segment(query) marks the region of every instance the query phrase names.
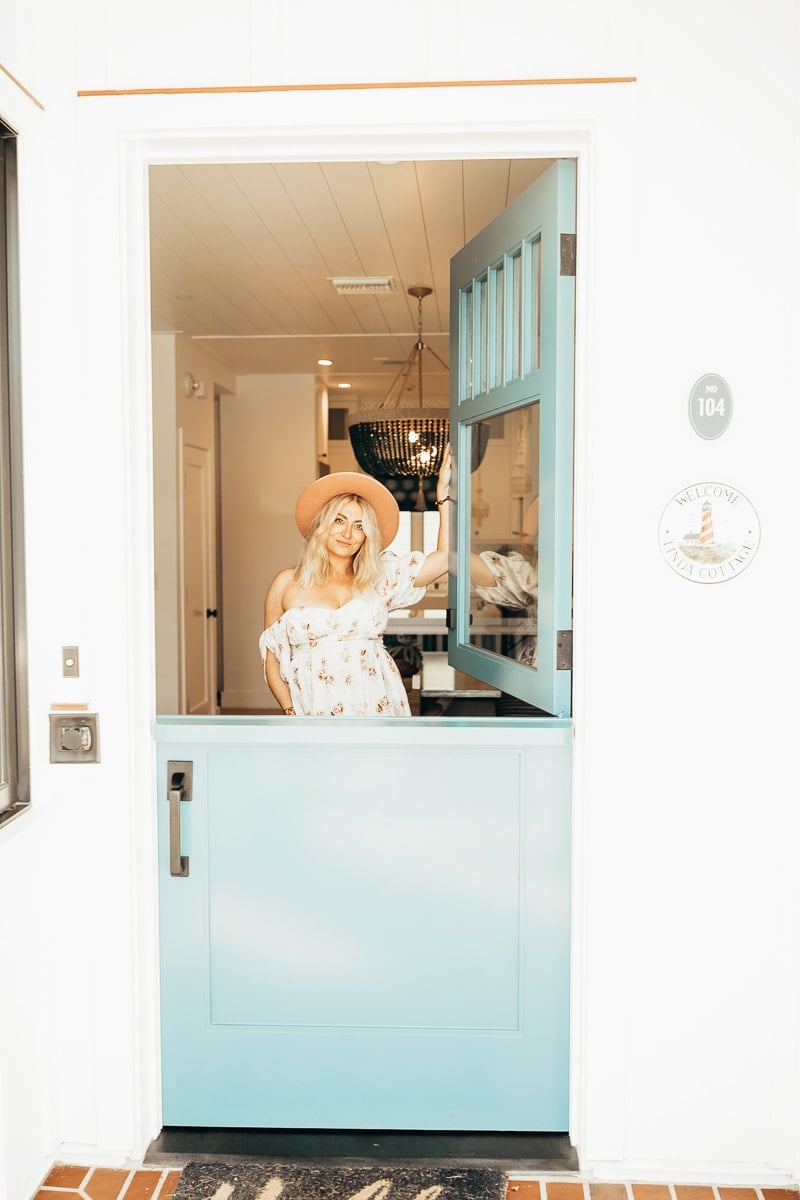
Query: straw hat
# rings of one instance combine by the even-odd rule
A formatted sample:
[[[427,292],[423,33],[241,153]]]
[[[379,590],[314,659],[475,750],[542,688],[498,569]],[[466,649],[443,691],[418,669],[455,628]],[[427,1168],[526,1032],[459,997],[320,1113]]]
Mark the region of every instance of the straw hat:
[[[353,494],[363,498],[373,507],[377,520],[383,549],[393,541],[399,527],[399,510],[396,500],[385,486],[370,476],[356,472],[336,472],[315,480],[304,489],[297,501],[295,511],[295,520],[302,537],[306,537],[314,517],[329,500],[336,496]]]

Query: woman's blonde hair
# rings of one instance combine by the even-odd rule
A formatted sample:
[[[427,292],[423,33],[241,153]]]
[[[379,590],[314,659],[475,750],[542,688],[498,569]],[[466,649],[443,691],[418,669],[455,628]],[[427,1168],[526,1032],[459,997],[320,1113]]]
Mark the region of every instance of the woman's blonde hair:
[[[300,586],[306,588],[319,586],[327,581],[330,573],[330,561],[327,551],[326,542],[334,520],[344,505],[353,501],[359,504],[362,511],[361,524],[365,537],[364,541],[353,559],[354,579],[354,591],[358,592],[367,590],[375,585],[379,577],[381,568],[381,536],[374,508],[362,497],[354,493],[334,496],[324,504],[312,520],[306,539],[304,550],[295,571],[295,579]]]

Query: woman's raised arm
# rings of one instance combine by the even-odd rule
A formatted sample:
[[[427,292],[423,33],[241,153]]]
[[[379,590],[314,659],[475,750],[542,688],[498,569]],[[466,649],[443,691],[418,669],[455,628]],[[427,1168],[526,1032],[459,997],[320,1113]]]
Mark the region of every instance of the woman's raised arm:
[[[454,502],[450,492],[452,461],[451,449],[449,443],[445,449],[441,467],[437,478],[436,501],[439,514],[439,523],[436,549],[427,556],[414,581],[416,586],[423,587],[427,586],[447,572],[449,556],[449,535],[450,515],[446,510],[447,504]]]

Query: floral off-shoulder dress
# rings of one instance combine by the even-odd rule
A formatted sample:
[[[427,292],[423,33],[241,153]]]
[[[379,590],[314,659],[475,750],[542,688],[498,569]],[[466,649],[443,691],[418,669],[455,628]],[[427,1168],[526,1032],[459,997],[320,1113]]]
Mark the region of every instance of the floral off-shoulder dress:
[[[413,584],[425,558],[419,551],[402,557],[388,551],[382,554],[383,574],[374,591],[358,594],[339,609],[309,606],[291,608],[260,634],[259,645],[263,660],[269,649],[278,660],[281,675],[291,691],[291,702],[298,716],[394,716],[411,715],[405,685],[382,640],[391,610],[419,603],[426,590]]]

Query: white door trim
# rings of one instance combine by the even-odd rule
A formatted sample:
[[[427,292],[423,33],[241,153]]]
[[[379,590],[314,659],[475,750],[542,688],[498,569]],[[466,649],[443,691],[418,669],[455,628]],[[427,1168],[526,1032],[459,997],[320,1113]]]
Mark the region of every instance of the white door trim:
[[[297,123],[271,131],[244,125],[216,133],[188,130],[124,135],[121,147],[123,177],[123,304],[126,330],[125,397],[130,555],[133,562],[153,564],[151,375],[147,174],[150,164],[170,162],[341,161],[515,157],[572,157],[578,159],[578,296],[576,310],[575,461],[576,514],[575,545],[576,613],[580,621],[585,548],[581,525],[585,446],[586,366],[591,176],[593,122],[523,122],[509,116],[507,123],[457,125],[432,115],[458,111],[458,90],[443,89],[432,96],[428,118],[413,124],[324,127],[326,95],[289,97],[283,103],[296,106]],[[152,611],[152,571],[130,570],[128,574],[130,627],[131,699],[131,790],[136,798],[136,835],[131,841],[131,877],[138,892],[131,900],[136,913],[135,978],[132,1012],[137,1014],[137,1095],[131,1098],[141,1154],[161,1127],[157,917],[157,860],[153,724],[155,688],[155,635]],[[581,892],[584,832],[580,734],[575,743],[573,930],[572,966],[571,1103],[570,1133],[575,1144],[581,1146],[583,1122],[585,1015],[583,992],[586,924]],[[574,676],[574,713],[581,714],[583,685],[579,667]],[[309,122],[309,111],[317,108],[316,122]]]

